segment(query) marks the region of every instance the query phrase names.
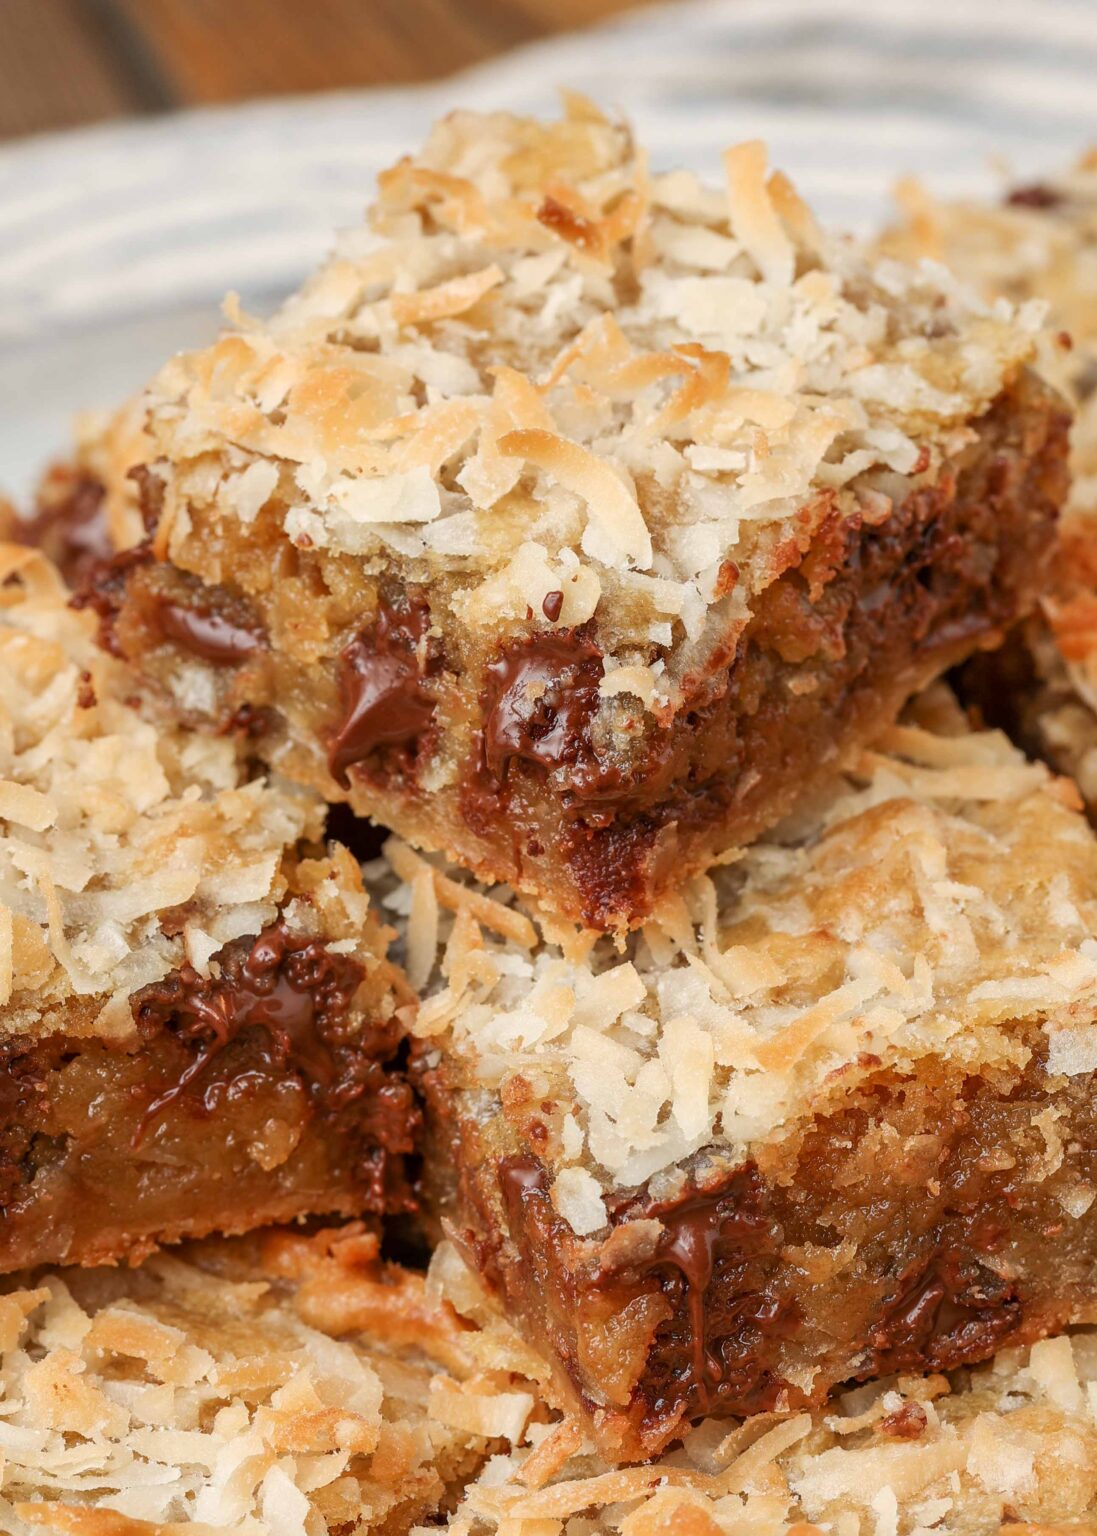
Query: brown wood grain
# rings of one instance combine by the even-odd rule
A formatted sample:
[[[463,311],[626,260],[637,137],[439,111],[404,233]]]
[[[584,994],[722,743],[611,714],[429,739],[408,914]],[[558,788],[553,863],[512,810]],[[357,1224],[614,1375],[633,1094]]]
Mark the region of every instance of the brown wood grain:
[[[311,0],[295,6],[279,0],[117,0],[117,6],[151,46],[181,97],[196,102],[220,102],[275,93],[403,82],[434,77],[466,65],[533,34],[517,6],[474,0]]]
[[[139,111],[146,106],[138,81],[133,80],[111,46],[111,40],[93,6],[82,0],[0,0],[0,137],[37,132]]]
[[[413,82],[441,77],[535,38],[593,23],[627,7],[631,0],[0,0],[0,138],[173,106],[232,101],[273,94]]]

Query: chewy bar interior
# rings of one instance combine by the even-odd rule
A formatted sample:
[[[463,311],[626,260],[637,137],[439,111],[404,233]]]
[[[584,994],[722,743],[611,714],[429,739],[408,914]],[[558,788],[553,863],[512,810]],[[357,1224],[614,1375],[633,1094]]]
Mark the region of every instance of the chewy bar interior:
[[[367,229],[346,235],[329,263],[266,324],[230,309],[234,324],[212,347],[171,361],[145,394],[140,490],[151,539],[91,591],[109,646],[136,663],[181,721],[243,732],[266,761],[491,881],[505,880],[553,912],[617,933],[642,922],[674,884],[776,823],[811,786],[852,759],[920,685],[997,636],[1036,600],[1065,478],[1065,416],[1031,369],[1036,315],[970,299],[942,273],[866,261],[849,243],[828,238],[756,142],[728,150],[723,185],[705,186],[683,171],[654,176],[625,128],[576,98],[558,123],[458,112],[437,126],[421,154],[385,172]]]
[[[943,262],[989,297],[1003,295],[1015,302],[1039,301],[1047,307],[1046,335],[1039,352],[1039,369],[1067,398],[1075,412],[1070,438],[1072,484],[1059,534],[1060,557],[1037,614],[1018,629],[1004,648],[973,663],[962,676],[965,694],[995,723],[1005,726],[1027,749],[1077,779],[1092,817],[1097,813],[1097,155],[1089,153],[1071,169],[1032,184],[1016,186],[1000,203],[937,203],[916,183],[901,188],[902,222],[882,239],[882,247],[908,258],[926,257]]]
[[[95,645],[91,617],[71,611],[60,577],[40,553],[0,544],[0,1271],[43,1262],[92,1262],[139,1258],[159,1242],[316,1213],[406,1210],[412,1203],[408,1159],[417,1149],[420,1114],[404,1073],[400,1010],[411,1000],[406,983],[385,957],[387,935],[370,910],[357,865],[345,850],[322,843],[324,805],[298,786],[245,775],[232,740],[156,729],[140,718],[129,697],[133,682]]]
[[[680,1449],[647,1465],[614,1469],[582,1446],[567,1423],[553,1437],[495,1458],[466,1489],[446,1528],[454,1536],[538,1536],[548,1528],[584,1536],[674,1536],[742,1532],[755,1536],[812,1536],[821,1531],[848,1536],[989,1536],[1089,1536],[1097,1519],[1097,1438],[1093,1405],[1097,1392],[1097,1340],[1089,1330],[1039,1341],[1030,1351],[1004,1350],[990,1365],[944,1375],[905,1376],[840,1393],[828,1408],[778,1419],[764,1414],[735,1425],[710,1421],[686,1432]]]
[[[188,1245],[180,1256],[156,1255],[139,1268],[37,1272],[10,1283],[0,1298],[0,1376],[3,1380],[5,1453],[0,1473],[0,1528],[9,1536],[232,1536],[400,1536],[419,1522],[436,1522],[493,1450],[520,1440],[535,1397],[510,1385],[514,1353],[501,1335],[475,1333],[412,1272],[379,1261],[377,1236],[351,1227],[307,1236],[282,1231]]]
[[[675,1439],[691,1419],[787,1410],[818,1403],[842,1381],[952,1368],[1097,1314],[1097,1121],[1097,844],[1071,784],[1024,760],[999,732],[970,733],[943,688],[871,750],[820,801],[734,862],[681,888],[621,954],[608,939],[558,929],[541,940],[525,915],[395,845],[389,855],[406,883],[385,898],[406,924],[404,953],[425,997],[415,1025],[434,1126],[425,1166],[446,1225],[535,1345],[554,1359],[560,1382],[612,1461],[647,1458]]]
[[[1092,1333],[1043,1341],[1028,1352],[1006,1351],[993,1364],[950,1377],[908,1378],[844,1393],[831,1409],[774,1423],[770,1418],[750,1420],[732,1430],[711,1422],[689,1432],[680,1451],[646,1466],[614,1470],[588,1454],[575,1455],[549,1482],[531,1491],[522,1475],[537,1452],[510,1453],[505,1479],[498,1459],[468,1490],[447,1526],[453,1536],[536,1536],[548,1525],[588,1536],[744,1531],[754,1536],[801,1536],[823,1530],[855,1536],[933,1532],[937,1536],[998,1536],[998,1532],[1045,1536],[1088,1536],[1097,1518],[1097,1449],[1092,1406],[1097,1380],[1097,1358]]]
[[[187,1246],[180,1257],[157,1255],[138,1270],[46,1271],[19,1278],[1,1297],[0,1364],[5,1387],[5,1457],[0,1473],[0,1516],[6,1536],[260,1536],[397,1536],[440,1529],[457,1536],[715,1535],[794,1536],[833,1531],[843,1536],[997,1536],[998,1531],[1084,1536],[1097,1516],[1097,1341],[1088,1329],[1003,1352],[976,1369],[897,1378],[841,1392],[822,1410],[703,1424],[686,1432],[676,1450],[648,1465],[615,1469],[597,1456],[578,1423],[547,1406],[538,1363],[491,1310],[451,1247],[439,1247],[427,1277],[378,1261],[376,1236],[350,1227],[309,1237],[279,1231]]]

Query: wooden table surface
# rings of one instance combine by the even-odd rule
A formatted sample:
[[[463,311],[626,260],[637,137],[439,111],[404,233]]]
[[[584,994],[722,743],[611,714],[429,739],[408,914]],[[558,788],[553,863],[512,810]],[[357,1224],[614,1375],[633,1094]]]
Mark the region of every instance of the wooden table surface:
[[[0,0],[0,139],[120,117],[287,92],[411,82],[440,77],[537,37],[586,25],[624,8],[636,0]]]

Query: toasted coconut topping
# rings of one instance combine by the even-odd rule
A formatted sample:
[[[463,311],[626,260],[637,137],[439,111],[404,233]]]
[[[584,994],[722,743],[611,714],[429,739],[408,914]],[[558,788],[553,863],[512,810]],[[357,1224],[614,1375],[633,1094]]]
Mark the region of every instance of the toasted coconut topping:
[[[520,1075],[549,1118],[555,1207],[580,1236],[605,1226],[604,1191],[679,1178],[688,1159],[740,1160],[790,1135],[880,1069],[908,1072],[930,1055],[957,1072],[1018,1071],[1044,1045],[1052,1073],[1090,1072],[1097,1063],[1097,840],[1079,812],[1075,787],[1023,758],[999,732],[967,732],[944,689],[924,699],[824,799],[728,866],[695,880],[619,952],[607,938],[592,943],[543,925],[543,941],[532,951],[505,937],[502,919],[484,922],[483,902],[511,910],[506,891],[486,894],[455,872],[443,909],[424,917],[413,886],[399,885],[383,899],[399,919],[422,978],[425,922],[438,955],[415,1029],[437,1047],[477,1102],[486,1090],[505,1102],[507,1083]]]
[[[1044,600],[1044,613],[1054,645],[1048,648],[1044,636],[1031,636],[1037,672],[1049,685],[1039,726],[1048,752],[1077,776],[1089,803],[1097,803],[1097,732],[1091,715],[1097,711],[1097,293],[1097,150],[1091,150],[1070,170],[1013,190],[1000,204],[938,203],[916,182],[906,181],[897,189],[904,222],[880,241],[885,252],[947,264],[961,279],[979,288],[989,300],[1002,296],[1015,303],[1041,302],[1047,309],[1047,325],[1039,347],[1039,368],[1068,398],[1076,411],[1071,438],[1072,490],[1061,533],[1062,552],[1055,593]]]
[[[383,935],[371,918],[357,867],[343,851],[328,859],[299,860],[298,844],[322,836],[323,807],[315,797],[286,783],[247,777],[231,740],[155,728],[141,717],[130,698],[131,680],[95,643],[93,619],[68,607],[66,590],[55,570],[38,552],[0,544],[0,1033],[40,1033],[59,1027],[115,1037],[134,1028],[126,1000],[133,991],[188,962],[208,975],[211,955],[232,939],[258,933],[281,914],[300,932],[319,935],[374,963],[384,953]]]
[[[571,97],[563,121],[545,124],[506,114],[455,113],[438,124],[421,153],[383,174],[367,230],[346,235],[328,264],[266,324],[228,308],[235,325],[210,348],[169,362],[146,394],[149,461],[166,489],[159,548],[185,566],[201,545],[202,519],[254,519],[261,509],[298,546],[360,558],[372,574],[395,559],[454,611],[435,618],[490,630],[530,609],[536,623],[580,624],[597,612],[611,670],[644,669],[637,695],[650,710],[672,704],[713,648],[746,622],[754,599],[781,571],[781,548],[805,547],[824,516],[885,515],[901,475],[929,485],[1033,351],[1034,314],[982,303],[932,271],[868,262],[847,242],[826,238],[758,142],[729,150],[724,187],[707,187],[682,171],[654,177],[626,127]],[[564,610],[555,622],[540,617],[546,592],[564,592]],[[739,569],[733,594],[726,581],[730,561]]]
[[[762,1413],[737,1424],[711,1419],[687,1431],[680,1448],[647,1465],[614,1470],[598,1460],[570,1420],[530,1427],[533,1446],[493,1457],[449,1517],[452,1536],[593,1536],[604,1531],[624,1536],[884,1536],[973,1536],[1000,1531],[1092,1532],[1097,1508],[1097,1335],[1085,1330],[1000,1354],[992,1363],[946,1376],[893,1377],[839,1394],[825,1410],[783,1417]]]
[[[1004,298],[1023,307],[1039,301],[1046,309],[1046,329],[1039,342],[1039,363],[1046,376],[1070,398],[1077,412],[1072,439],[1074,477],[1072,507],[1081,512],[1097,512],[1097,150],[1091,150],[1070,170],[1049,177],[1036,185],[1016,187],[998,204],[936,202],[917,181],[903,181],[897,191],[904,222],[880,241],[883,252],[932,264],[944,263],[965,282],[978,288],[989,301]]]
[[[311,1237],[277,1233],[192,1246],[185,1258],[156,1256],[138,1270],[69,1271],[35,1276],[27,1287],[0,1295],[0,1385],[3,1401],[0,1527],[9,1536],[52,1531],[80,1536],[149,1536],[165,1531],[232,1536],[400,1536],[417,1519],[433,1518],[492,1451],[522,1444],[535,1399],[528,1383],[513,1386],[506,1329],[475,1331],[413,1273],[379,1263],[377,1237],[353,1226]]]

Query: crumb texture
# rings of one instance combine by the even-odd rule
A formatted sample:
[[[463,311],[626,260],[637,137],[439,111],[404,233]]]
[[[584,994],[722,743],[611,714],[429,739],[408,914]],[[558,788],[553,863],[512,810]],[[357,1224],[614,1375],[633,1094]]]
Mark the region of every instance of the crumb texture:
[[[901,221],[881,239],[880,248],[889,255],[942,262],[990,299],[1003,297],[1014,303],[1039,303],[1046,308],[1045,328],[1038,343],[1039,370],[1068,399],[1075,413],[1071,431],[1071,490],[1063,519],[1055,581],[1043,595],[1040,612],[1003,657],[989,657],[971,670],[970,692],[989,717],[1002,722],[1029,748],[1076,778],[1093,816],[1097,807],[1097,516],[1097,154],[1091,151],[1068,169],[1035,183],[1014,187],[1000,203],[940,202],[914,181],[900,186]]]

